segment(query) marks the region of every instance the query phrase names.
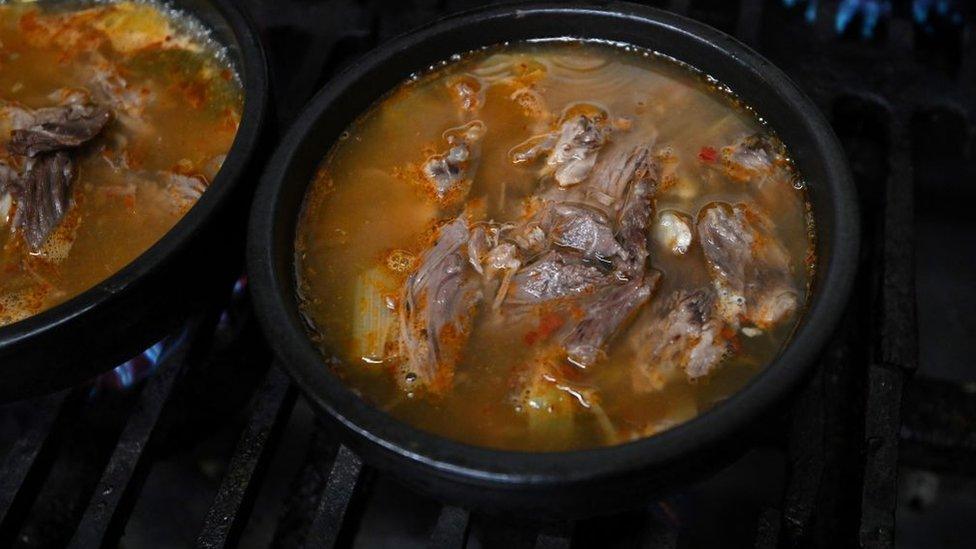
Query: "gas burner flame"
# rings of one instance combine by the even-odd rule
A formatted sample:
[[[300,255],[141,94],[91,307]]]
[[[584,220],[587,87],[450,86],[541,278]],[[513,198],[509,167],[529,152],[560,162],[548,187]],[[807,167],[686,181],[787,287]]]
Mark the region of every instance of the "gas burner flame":
[[[834,31],[839,35],[846,33],[859,18],[860,22],[859,35],[861,39],[868,40],[873,38],[880,22],[892,15],[893,9],[891,0],[841,0],[834,16]],[[945,21],[954,26],[961,26],[964,21],[959,0],[912,0],[912,17],[921,29],[928,33],[935,33],[934,19]],[[805,3],[804,18],[809,24],[815,23],[819,14],[819,0],[782,0],[784,6],[790,9]]]
[[[184,327],[179,333],[165,338],[157,342],[136,356],[117,366],[113,370],[94,379],[88,398],[94,398],[103,391],[112,392],[124,392],[138,385],[144,380],[153,375],[171,350],[183,344],[188,335],[188,328]],[[234,309],[239,306],[246,296],[247,280],[246,276],[241,276],[233,285],[229,305],[220,312],[216,329],[217,333],[231,331],[235,315]]]
[[[857,15],[861,15],[861,22],[860,35],[862,39],[869,39],[873,37],[880,19],[890,16],[892,9],[890,0],[843,0],[838,7],[834,23],[835,32],[842,35],[848,28]]]
[[[934,21],[936,19],[947,22],[954,26],[962,26],[964,19],[961,9],[960,2],[951,0],[913,0],[912,5],[912,17],[921,29],[928,33],[935,33],[935,28]]]
[[[175,337],[168,337],[154,344],[139,354],[116,367],[111,371],[96,378],[89,393],[89,398],[93,398],[104,391],[111,392],[124,392],[132,388],[155,373],[162,361],[167,355],[169,350],[178,345],[183,339],[182,335]]]

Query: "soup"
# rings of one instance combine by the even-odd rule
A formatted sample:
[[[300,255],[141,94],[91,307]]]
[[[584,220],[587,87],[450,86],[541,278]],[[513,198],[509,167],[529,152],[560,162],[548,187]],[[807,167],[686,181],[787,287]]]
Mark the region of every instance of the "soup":
[[[804,306],[814,267],[812,215],[803,184],[784,146],[752,112],[716,82],[668,58],[632,48],[589,42],[553,41],[507,45],[465,54],[405,81],[356,120],[330,149],[307,193],[296,235],[296,266],[300,305],[313,339],[343,382],[371,403],[415,427],[470,444],[506,449],[548,451],[597,447],[647,437],[688,420],[736,392],[776,356],[789,337]]]
[[[68,300],[109,277],[160,239],[194,204],[218,172],[238,129],[243,101],[241,84],[223,49],[210,38],[199,21],[160,5],[142,2],[71,2],[51,3],[0,3],[0,326],[17,321]]]

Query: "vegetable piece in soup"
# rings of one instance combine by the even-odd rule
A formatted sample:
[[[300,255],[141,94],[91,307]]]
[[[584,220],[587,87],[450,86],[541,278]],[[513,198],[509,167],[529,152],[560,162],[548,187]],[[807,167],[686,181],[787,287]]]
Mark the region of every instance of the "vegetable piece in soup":
[[[241,85],[222,48],[209,38],[199,22],[165,7],[148,2],[0,2],[0,326],[15,322],[72,298],[115,273],[161,238],[195,203],[218,172],[237,132],[243,101]]]
[[[296,260],[300,303],[314,340],[344,383],[378,407],[416,427],[467,443],[504,449],[554,451],[610,445],[652,435],[690,419],[739,390],[782,350],[802,313],[814,267],[812,220],[804,188],[784,145],[744,105],[704,76],[659,55],[593,43],[552,42],[510,45],[474,52],[401,84],[353,123],[327,154],[307,194],[297,233]]]

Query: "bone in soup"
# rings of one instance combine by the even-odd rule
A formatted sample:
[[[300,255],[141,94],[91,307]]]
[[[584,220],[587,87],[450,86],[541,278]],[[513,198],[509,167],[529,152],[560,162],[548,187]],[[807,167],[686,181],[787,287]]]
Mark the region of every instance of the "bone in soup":
[[[114,274],[161,238],[193,205],[215,177],[237,133],[243,102],[242,85],[222,47],[211,39],[201,23],[162,4],[147,2],[0,2],[0,326],[15,322],[68,300]]]
[[[782,350],[803,311],[814,267],[812,215],[803,184],[784,146],[752,112],[715,81],[668,58],[632,48],[596,43],[559,41],[514,44],[469,53],[404,82],[356,120],[330,149],[307,193],[296,235],[296,266],[300,305],[313,339],[343,382],[374,405],[416,427],[470,444],[528,451],[568,450],[615,444],[654,434],[688,420],[739,390]]]

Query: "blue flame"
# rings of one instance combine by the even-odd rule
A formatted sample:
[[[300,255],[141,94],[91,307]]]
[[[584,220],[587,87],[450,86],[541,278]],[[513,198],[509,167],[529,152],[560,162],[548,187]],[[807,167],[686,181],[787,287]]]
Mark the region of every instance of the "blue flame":
[[[890,16],[892,12],[892,0],[842,0],[838,6],[834,19],[834,29],[837,34],[844,34],[859,15],[861,22],[860,35],[862,39],[869,39],[873,37],[879,23],[882,19]],[[805,2],[804,18],[809,25],[816,22],[818,16],[819,4],[818,0],[782,0],[784,6],[792,8]],[[946,3],[950,0],[914,0],[918,2]]]
[[[934,32],[933,19],[933,13],[937,17],[957,26],[963,24],[963,16],[957,1],[951,0],[912,0],[912,16],[916,23],[924,30],[930,33]]]
[[[94,379],[89,394],[89,398],[93,398],[103,391],[125,391],[135,386],[147,378],[154,374],[167,355],[169,350],[179,345],[183,341],[185,333],[173,337],[169,337],[157,342],[139,354],[119,365],[112,370]]]
[[[869,39],[873,36],[880,19],[891,14],[892,8],[890,0],[843,0],[839,6],[835,18],[835,31],[839,34],[844,33],[852,21],[857,15],[861,15],[861,25],[860,34],[863,39]]]

